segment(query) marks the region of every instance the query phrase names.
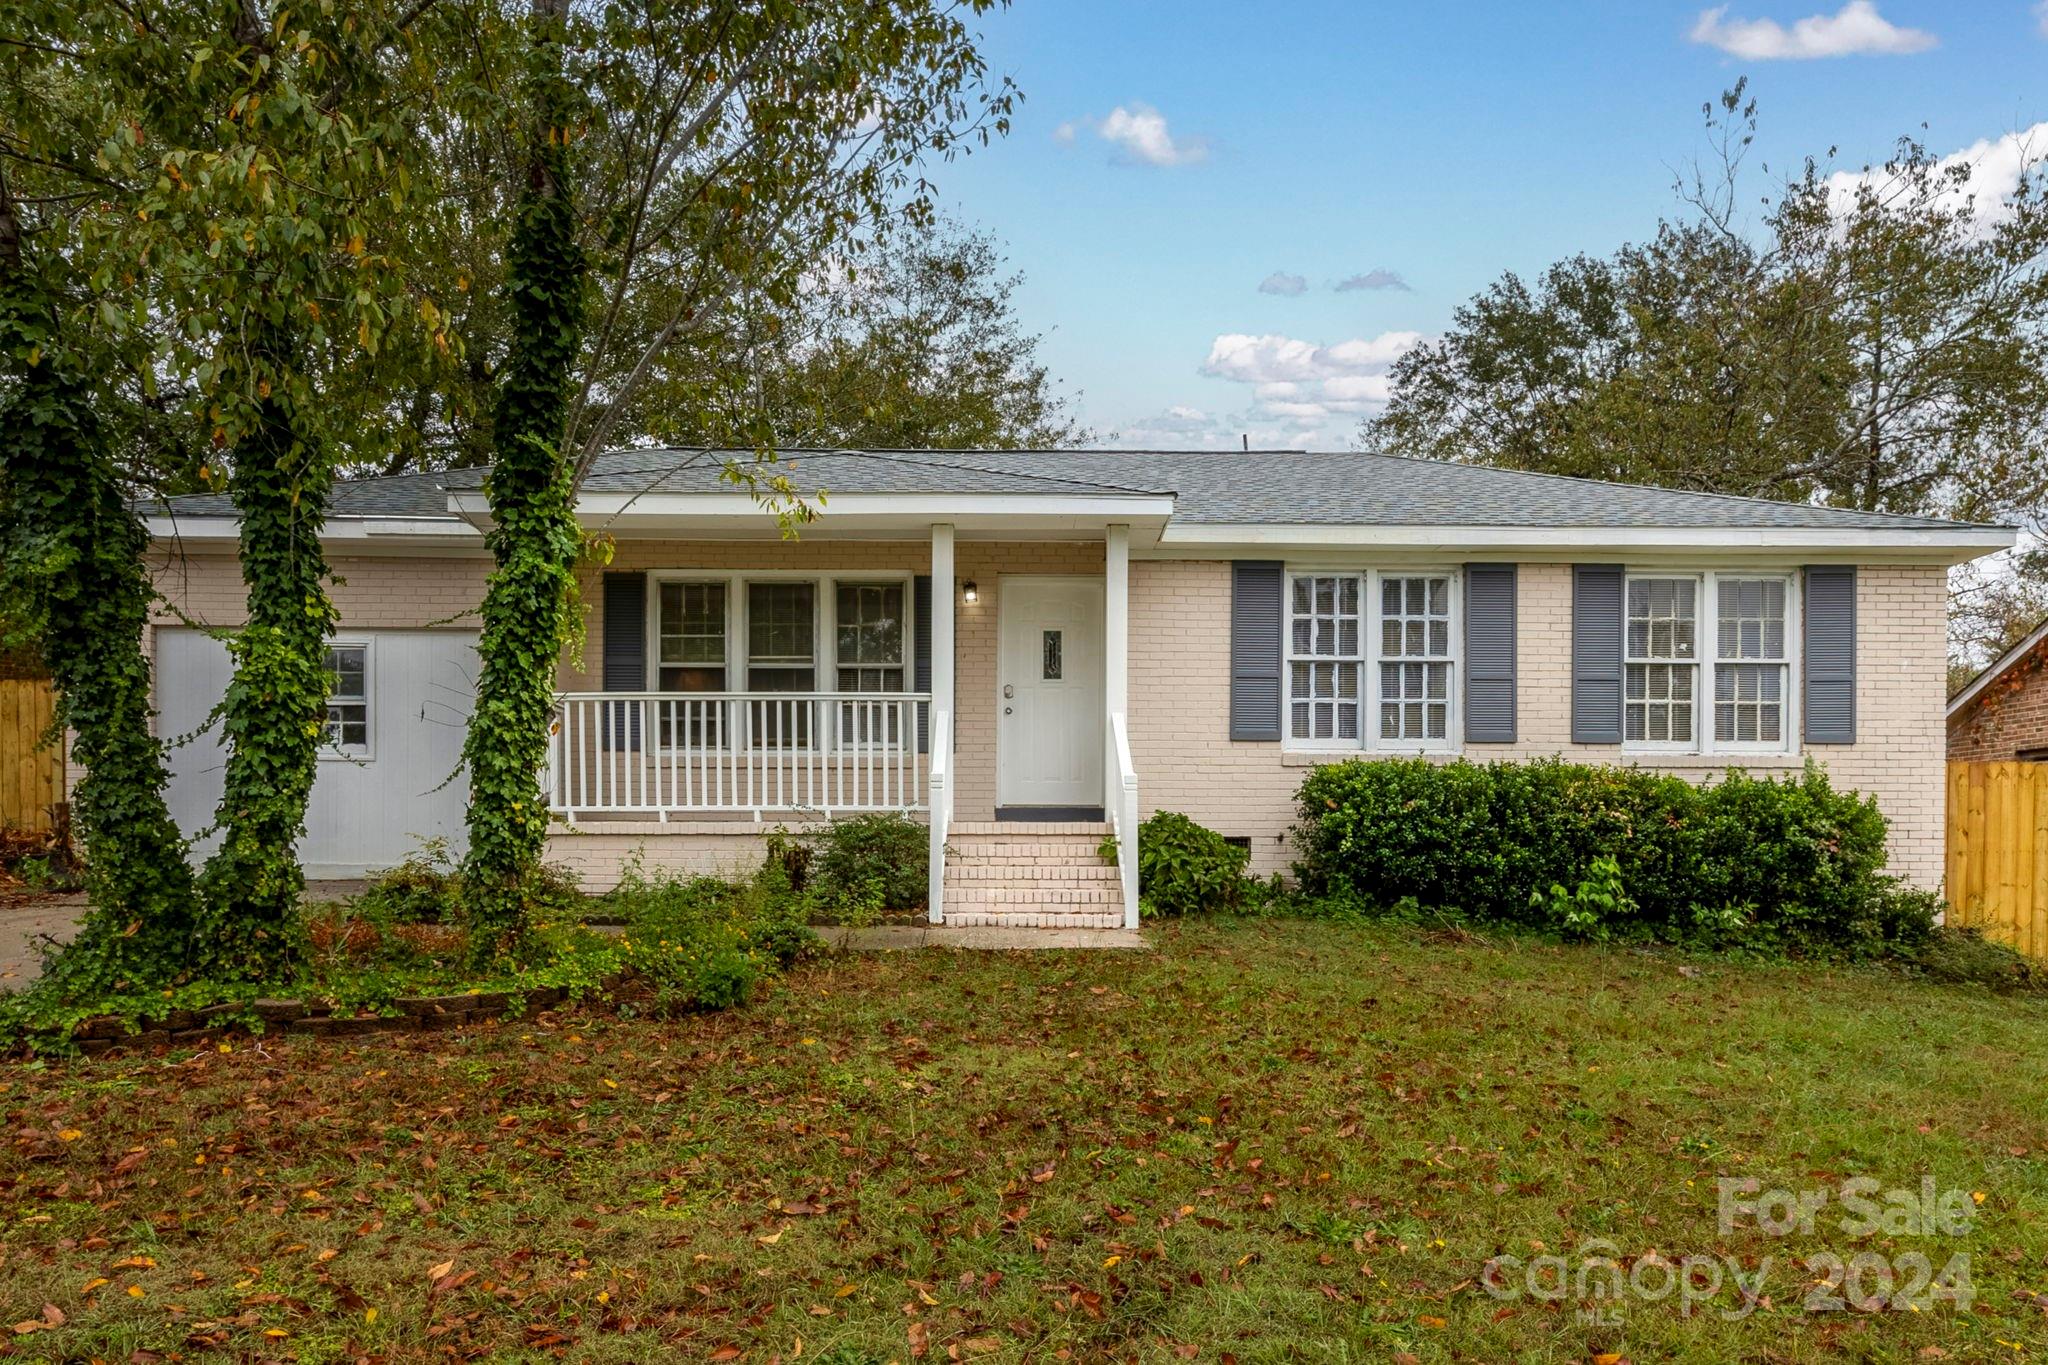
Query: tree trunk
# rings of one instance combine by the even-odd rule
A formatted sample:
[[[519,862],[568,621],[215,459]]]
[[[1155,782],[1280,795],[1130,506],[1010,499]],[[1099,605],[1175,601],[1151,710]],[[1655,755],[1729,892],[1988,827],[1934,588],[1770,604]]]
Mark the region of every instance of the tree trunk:
[[[535,0],[525,94],[530,119],[525,175],[507,255],[506,286],[514,323],[493,422],[494,462],[484,484],[494,522],[488,537],[495,564],[483,604],[478,697],[464,747],[470,777],[468,887],[472,951],[482,958],[514,948],[529,927],[529,897],[544,848],[549,813],[537,779],[547,748],[557,659],[568,634],[570,598],[581,540],[562,448],[583,323],[586,263],[577,243],[576,200],[568,138],[574,120],[572,92],[561,68],[561,9],[554,0]]]
[[[160,986],[178,978],[192,959],[196,899],[182,839],[163,800],[167,774],[160,742],[151,731],[150,662],[142,647],[152,595],[144,559],[148,534],[125,500],[88,375],[63,344],[53,297],[25,257],[17,220],[0,182],[0,354],[9,357],[19,387],[0,421],[0,480],[4,480],[6,572],[25,600],[58,695],[57,720],[73,732],[72,756],[84,771],[71,796],[73,824],[84,844],[91,904],[79,933],[53,964],[46,988],[64,990],[71,981],[97,996],[111,988]],[[16,358],[20,348],[39,353],[26,365]]]
[[[259,977],[278,964],[288,945],[305,879],[295,852],[318,764],[327,696],[326,641],[337,619],[325,586],[329,571],[319,539],[333,485],[333,466],[306,423],[297,422],[285,378],[295,366],[297,338],[287,327],[263,323],[253,345],[254,371],[273,386],[258,405],[255,424],[234,446],[230,493],[240,518],[240,561],[248,599],[247,626],[230,642],[235,668],[220,720],[229,751],[218,818],[223,841],[202,875],[202,885],[215,939],[210,946],[229,972]]]

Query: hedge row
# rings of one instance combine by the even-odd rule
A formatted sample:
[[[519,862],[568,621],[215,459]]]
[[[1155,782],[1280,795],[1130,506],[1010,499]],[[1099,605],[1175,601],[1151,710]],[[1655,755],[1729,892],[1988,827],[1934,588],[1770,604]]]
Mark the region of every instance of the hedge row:
[[[1912,947],[1929,936],[1940,901],[1885,873],[1887,823],[1872,799],[1834,789],[1816,766],[1775,780],[1732,772],[1704,786],[1640,769],[1582,765],[1553,760],[1490,764],[1355,760],[1318,768],[1301,787],[1298,878],[1309,894],[1356,898],[1383,907],[1406,901],[1459,911],[1470,917],[1587,933],[1858,956]]]

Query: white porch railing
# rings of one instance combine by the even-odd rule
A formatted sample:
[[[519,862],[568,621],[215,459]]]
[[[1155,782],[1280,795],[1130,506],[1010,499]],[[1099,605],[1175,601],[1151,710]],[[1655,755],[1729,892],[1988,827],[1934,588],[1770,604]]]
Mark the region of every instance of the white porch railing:
[[[1125,928],[1139,928],[1138,826],[1138,783],[1130,748],[1126,715],[1120,711],[1110,714],[1110,746],[1113,776],[1110,785],[1108,814],[1117,842],[1118,864],[1123,898]]]
[[[572,822],[585,816],[707,813],[836,812],[926,808],[925,762],[919,752],[919,720],[930,707],[927,693],[632,693],[559,693],[543,784],[552,810]]]

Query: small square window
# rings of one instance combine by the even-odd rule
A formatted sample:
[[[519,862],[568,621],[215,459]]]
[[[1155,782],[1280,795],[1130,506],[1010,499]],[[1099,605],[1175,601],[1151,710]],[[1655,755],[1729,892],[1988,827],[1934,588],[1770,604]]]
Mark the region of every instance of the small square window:
[[[338,644],[328,647],[325,660],[329,689],[322,743],[343,754],[365,754],[369,747],[369,725],[368,687],[369,649],[363,644]]]

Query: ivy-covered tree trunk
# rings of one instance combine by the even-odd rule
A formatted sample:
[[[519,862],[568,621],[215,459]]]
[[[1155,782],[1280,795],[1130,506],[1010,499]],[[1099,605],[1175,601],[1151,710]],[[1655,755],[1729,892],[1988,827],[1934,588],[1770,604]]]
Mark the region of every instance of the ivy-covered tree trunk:
[[[142,647],[152,594],[144,561],[148,534],[126,503],[86,369],[60,332],[54,295],[26,254],[4,184],[0,184],[0,351],[14,379],[12,398],[0,412],[0,489],[7,579],[39,637],[45,662],[58,689],[57,720],[73,732],[72,755],[84,771],[71,796],[73,822],[85,848],[91,907],[76,939],[55,964],[49,984],[62,991],[73,980],[95,992],[168,982],[190,961],[196,901],[184,844],[162,797],[168,777],[160,742],[151,732],[150,665]]]
[[[222,798],[216,816],[223,840],[201,877],[213,937],[207,949],[229,973],[263,976],[288,948],[305,877],[295,852],[318,764],[329,681],[325,670],[326,641],[337,619],[326,589],[328,568],[319,539],[333,485],[333,468],[310,421],[298,421],[297,403],[305,401],[308,390],[292,380],[295,338],[284,324],[264,323],[253,352],[260,400],[247,432],[234,445],[229,490],[240,519],[240,562],[247,593],[247,625],[229,643],[235,667],[219,720],[228,749]]]
[[[556,663],[568,632],[568,609],[580,544],[569,471],[562,449],[583,325],[586,261],[578,244],[574,166],[569,144],[575,113],[574,92],[564,74],[562,44],[566,0],[535,0],[524,93],[528,116],[525,174],[507,253],[506,285],[513,321],[493,425],[494,463],[484,483],[494,523],[488,537],[495,563],[482,608],[478,697],[464,745],[470,780],[468,877],[473,951],[481,957],[503,952],[525,934],[530,877],[542,859],[548,816],[537,775],[546,753]]]

